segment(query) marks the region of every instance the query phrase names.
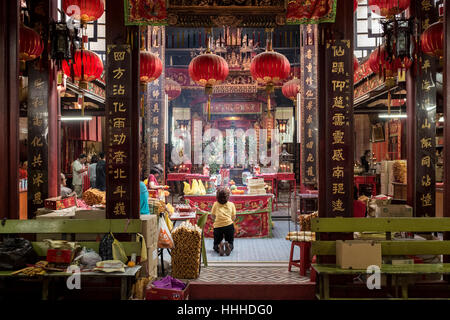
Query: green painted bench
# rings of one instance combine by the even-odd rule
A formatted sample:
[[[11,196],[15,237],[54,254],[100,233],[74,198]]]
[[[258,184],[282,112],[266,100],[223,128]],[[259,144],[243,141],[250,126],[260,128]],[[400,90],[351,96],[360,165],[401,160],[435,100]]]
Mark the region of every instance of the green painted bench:
[[[450,218],[316,218],[311,220],[311,230],[316,233],[316,241],[312,243],[311,254],[318,256],[336,256],[336,241],[320,241],[320,233],[327,233],[380,232],[386,234],[385,240],[375,240],[381,243],[382,256],[429,255],[450,255],[450,241],[428,240],[421,241],[391,240],[391,234],[395,232],[411,232],[415,233],[444,232],[450,231]],[[437,264],[423,264],[403,265],[381,264],[380,273],[386,275],[392,280],[389,284],[395,288],[393,299],[408,299],[408,288],[412,275],[450,274],[450,264],[439,263]],[[342,269],[335,265],[315,263],[311,266],[317,274],[317,299],[330,299],[330,275],[350,275],[367,274],[365,270],[352,270]],[[401,297],[397,294],[401,287]]]
[[[120,241],[128,257],[134,252],[139,258],[141,251],[141,243],[135,241],[135,234],[141,232],[141,222],[138,218],[134,220],[120,219],[90,220],[58,219],[46,219],[44,220],[6,220],[4,224],[0,222],[0,237],[6,235],[13,236],[25,234],[62,234],[64,239],[73,242],[76,234],[105,234],[112,232],[115,236],[119,234],[128,234],[132,236],[132,241]],[[119,277],[121,280],[121,299],[128,299],[132,283],[141,267],[137,266],[132,268],[127,268],[126,273],[113,273],[83,272],[81,277]],[[49,282],[54,278],[68,277],[72,274],[64,272],[50,272],[41,276],[36,276],[36,280],[42,281],[42,299],[47,301],[48,297]],[[32,245],[38,256],[45,260],[47,247],[45,242],[32,241]],[[99,242],[93,241],[76,241],[80,246],[92,249],[98,252],[99,248]],[[0,278],[10,277],[25,278],[26,276],[11,275],[12,271],[0,271]]]

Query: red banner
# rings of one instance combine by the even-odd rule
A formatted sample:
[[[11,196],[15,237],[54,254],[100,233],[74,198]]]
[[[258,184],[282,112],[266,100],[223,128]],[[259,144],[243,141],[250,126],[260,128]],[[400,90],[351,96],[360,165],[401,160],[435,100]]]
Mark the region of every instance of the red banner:
[[[167,25],[167,17],[166,0],[154,0],[150,1],[146,0],[124,0],[125,12],[125,25]]]
[[[328,22],[335,23],[335,18],[336,12],[337,0],[297,0],[293,1],[289,1],[287,11],[287,24],[315,24]]]

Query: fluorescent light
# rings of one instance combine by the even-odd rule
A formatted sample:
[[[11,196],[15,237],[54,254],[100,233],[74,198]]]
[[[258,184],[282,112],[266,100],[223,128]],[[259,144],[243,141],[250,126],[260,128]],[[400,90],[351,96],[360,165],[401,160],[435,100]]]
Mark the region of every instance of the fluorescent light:
[[[443,116],[439,118],[439,122],[444,122],[444,117]]]
[[[61,121],[88,121],[92,120],[92,116],[61,116]]]
[[[407,115],[405,114],[379,114],[379,118],[407,118]]]

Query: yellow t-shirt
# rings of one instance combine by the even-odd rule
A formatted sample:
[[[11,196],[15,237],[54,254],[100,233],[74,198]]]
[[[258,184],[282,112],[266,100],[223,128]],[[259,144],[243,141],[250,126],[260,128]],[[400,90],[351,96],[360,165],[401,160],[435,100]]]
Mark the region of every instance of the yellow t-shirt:
[[[232,224],[236,216],[236,209],[234,203],[230,202],[227,202],[227,203],[223,205],[217,202],[215,202],[212,207],[211,214],[215,218],[214,225],[213,223],[214,228],[218,228],[228,226]]]

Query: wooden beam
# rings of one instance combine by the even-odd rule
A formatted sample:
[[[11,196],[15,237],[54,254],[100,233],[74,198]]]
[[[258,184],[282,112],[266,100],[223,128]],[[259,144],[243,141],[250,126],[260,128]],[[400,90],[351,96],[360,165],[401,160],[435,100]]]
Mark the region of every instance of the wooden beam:
[[[444,120],[445,118],[444,127],[444,141],[448,144],[450,140],[450,67],[450,0],[445,0],[444,11],[444,61],[443,72],[444,76],[443,93],[444,102],[443,104]],[[450,217],[450,147],[445,147],[443,151],[444,155],[444,184],[443,207],[443,213],[444,217]],[[444,240],[450,240],[450,232],[446,232],[444,235]],[[450,262],[450,256],[444,256],[444,262]]]

